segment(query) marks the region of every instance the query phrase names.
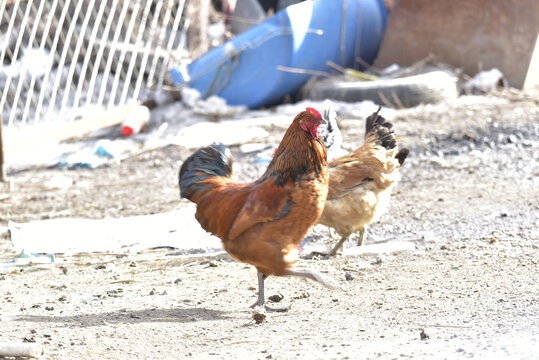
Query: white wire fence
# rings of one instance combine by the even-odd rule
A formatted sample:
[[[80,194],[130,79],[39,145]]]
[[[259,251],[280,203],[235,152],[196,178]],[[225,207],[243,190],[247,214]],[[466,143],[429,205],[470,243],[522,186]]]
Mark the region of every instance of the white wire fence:
[[[186,41],[189,18],[186,13],[186,0],[1,0],[0,5],[0,109],[5,126],[17,126],[55,120],[69,120],[86,109],[109,108],[123,104],[133,99],[142,99],[153,91],[161,88],[166,81],[170,67],[186,56]]]

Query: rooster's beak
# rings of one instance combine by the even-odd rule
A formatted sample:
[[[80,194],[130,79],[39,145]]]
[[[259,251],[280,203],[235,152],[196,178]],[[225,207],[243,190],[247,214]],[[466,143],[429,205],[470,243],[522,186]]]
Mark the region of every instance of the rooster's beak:
[[[323,119],[319,119],[318,122],[319,126],[321,124],[327,124],[328,122],[327,121]]]

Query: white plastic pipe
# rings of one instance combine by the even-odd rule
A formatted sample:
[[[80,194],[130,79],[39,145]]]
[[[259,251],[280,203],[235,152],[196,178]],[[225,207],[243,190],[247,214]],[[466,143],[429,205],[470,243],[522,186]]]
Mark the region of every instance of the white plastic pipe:
[[[35,358],[40,357],[43,353],[43,349],[41,345],[36,343],[12,342],[4,342],[0,344],[0,357],[26,357]]]

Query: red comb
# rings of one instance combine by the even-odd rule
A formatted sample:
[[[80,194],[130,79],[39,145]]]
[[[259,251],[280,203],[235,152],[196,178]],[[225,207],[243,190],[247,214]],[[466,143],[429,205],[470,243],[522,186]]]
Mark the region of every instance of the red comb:
[[[319,118],[322,118],[321,114],[315,109],[311,107],[307,107],[306,110],[308,112],[314,115]]]

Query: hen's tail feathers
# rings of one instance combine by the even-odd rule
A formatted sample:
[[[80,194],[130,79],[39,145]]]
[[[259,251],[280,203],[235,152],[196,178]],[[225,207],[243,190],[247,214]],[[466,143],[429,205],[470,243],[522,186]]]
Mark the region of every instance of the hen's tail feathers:
[[[226,146],[220,143],[213,143],[212,145],[205,147],[199,149],[185,160],[180,169],[179,176],[180,197],[189,199],[199,191],[207,189],[211,185],[204,180],[206,180],[217,177],[231,177],[232,173],[232,161],[230,151]]]
[[[367,118],[366,122],[365,139],[373,138],[375,142],[388,150],[393,149],[397,146],[396,139],[392,124],[379,115],[381,108],[380,106],[378,110]],[[409,153],[409,149],[404,148],[404,149],[399,150],[395,157],[401,166],[403,164]]]
[[[379,107],[377,111],[368,117],[366,120],[365,139],[369,138],[371,135],[375,135],[376,140],[378,144],[389,150],[396,147],[396,139],[395,134],[392,128],[394,126],[378,114],[382,107]]]
[[[407,157],[409,153],[409,149],[405,148],[403,149],[401,149],[395,156],[399,163],[399,165],[402,165]]]

